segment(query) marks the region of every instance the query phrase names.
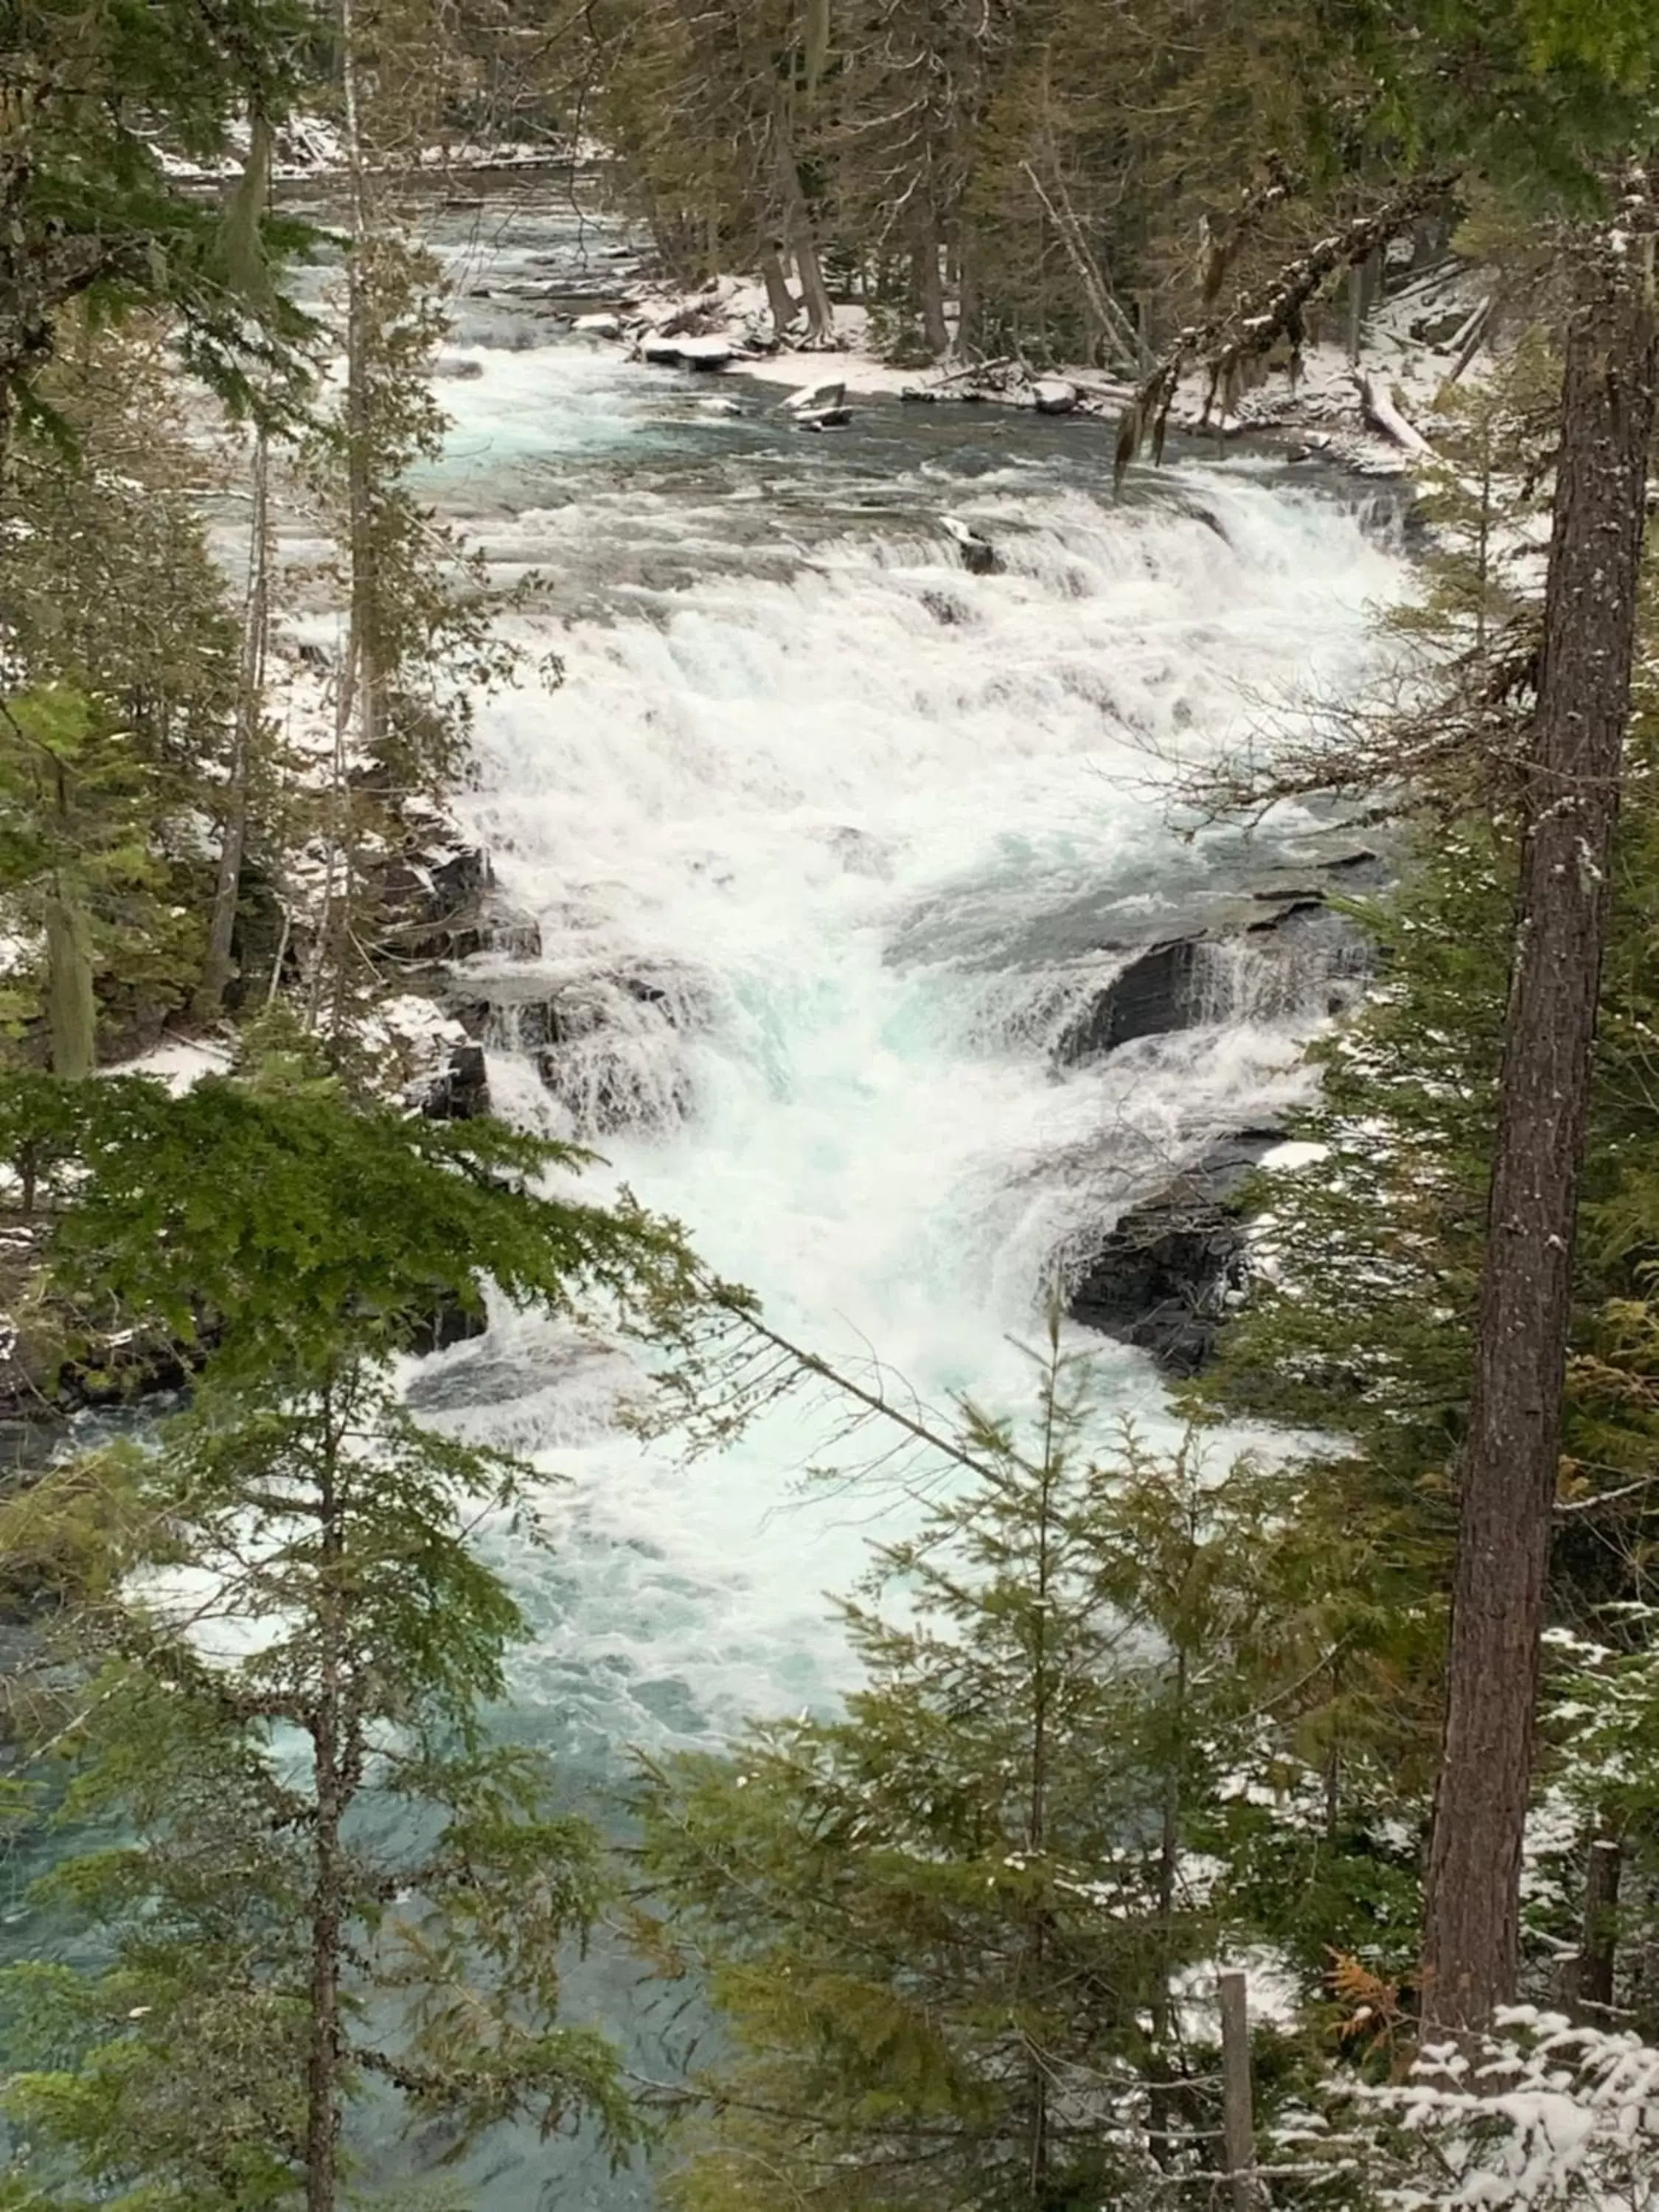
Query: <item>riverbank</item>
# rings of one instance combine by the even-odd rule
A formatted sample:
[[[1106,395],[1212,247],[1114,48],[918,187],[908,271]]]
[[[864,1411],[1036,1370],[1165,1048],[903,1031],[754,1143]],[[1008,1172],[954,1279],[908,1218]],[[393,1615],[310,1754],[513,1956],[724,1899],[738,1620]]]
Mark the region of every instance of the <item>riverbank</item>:
[[[1118,419],[1134,397],[1134,384],[1079,365],[1036,370],[1016,358],[906,368],[882,358],[873,346],[872,313],[858,304],[837,303],[833,336],[811,346],[776,330],[763,285],[729,275],[693,291],[647,283],[574,321],[574,327],[599,344],[616,343],[647,368],[689,368],[714,377],[732,369],[817,401],[799,410],[807,428],[844,427],[822,420],[874,396],[915,404],[989,404],[1022,407],[1054,417]],[[1483,368],[1479,336],[1487,304],[1483,276],[1474,266],[1454,259],[1408,279],[1366,317],[1358,350],[1328,339],[1309,345],[1294,372],[1279,368],[1226,410],[1211,405],[1202,377],[1183,379],[1170,420],[1175,430],[1227,441],[1242,437],[1277,441],[1293,455],[1319,455],[1363,476],[1398,476],[1432,448],[1425,429],[1443,393]]]

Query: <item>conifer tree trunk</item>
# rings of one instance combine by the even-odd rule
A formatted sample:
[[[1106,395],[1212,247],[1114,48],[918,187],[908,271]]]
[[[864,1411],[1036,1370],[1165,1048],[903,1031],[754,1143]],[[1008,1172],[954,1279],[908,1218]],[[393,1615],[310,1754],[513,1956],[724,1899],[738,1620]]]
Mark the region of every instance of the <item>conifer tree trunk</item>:
[[[808,319],[808,338],[819,343],[833,332],[834,316],[816,246],[810,209],[803,186],[781,88],[773,82],[769,88],[774,161],[783,229],[797,264]]]
[[[918,301],[925,343],[936,359],[942,358],[949,350],[951,340],[940,274],[938,234],[931,206],[924,204],[917,218],[913,252]]]
[[[355,0],[341,0],[340,24],[348,164],[351,183],[352,232],[346,263],[347,294],[344,420],[347,514],[344,532],[349,563],[348,633],[338,678],[327,871],[307,1016],[314,1024],[325,975],[331,983],[331,1029],[337,1035],[344,1026],[352,969],[354,912],[357,859],[349,775],[351,734],[355,726],[360,752],[372,762],[380,742],[383,679],[377,653],[379,605],[375,559],[370,376],[373,314],[366,261],[372,234],[359,80]]]
[[[76,1080],[92,1075],[96,1065],[96,1012],[90,924],[84,897],[70,870],[54,870],[45,901],[44,918],[47,958],[47,1022],[52,1074]]]
[[[252,763],[259,730],[269,623],[269,441],[263,428],[258,434],[253,457],[249,580],[232,757],[228,781],[207,956],[192,1008],[198,1021],[211,1021],[219,1015],[232,972],[232,951],[246,841]]]
[[[1629,235],[1586,257],[1567,337],[1540,672],[1477,1329],[1469,1433],[1464,1454],[1443,1750],[1428,1872],[1424,1993],[1431,2033],[1474,2029],[1515,1993],[1518,1948],[1518,1893],[1559,1447],[1576,1215],[1637,622],[1656,362],[1656,325],[1650,274]]]
[[[1034,1860],[1041,1860],[1048,1849],[1050,1711],[1053,1686],[1048,1638],[1052,1580],[1051,1540],[1054,1534],[1054,1492],[1058,1471],[1051,1377],[1043,1441],[1030,1650],[1032,1707],[1025,1848]],[[1039,2206],[1047,2201],[1050,2164],[1050,2116],[1046,2055],[1033,2046],[1027,2052],[1026,2162],[1027,2201]],[[1048,1996],[1048,1912],[1041,1905],[1033,1916],[1027,1942],[1025,1968],[1030,2002],[1040,2008]]]
[[[344,1710],[343,1591],[343,1513],[331,1463],[325,1462],[319,1485],[319,1675],[315,1707],[309,1725],[314,1769],[311,1969],[307,2081],[306,2212],[335,2212],[337,2198],[341,2105],[342,2031],[340,1988],[344,1880],[342,1826],[351,1791],[349,1768],[350,1732]]]
[[[760,268],[775,331],[781,337],[793,319],[797,304],[789,290],[778,242],[769,239],[760,249]]]

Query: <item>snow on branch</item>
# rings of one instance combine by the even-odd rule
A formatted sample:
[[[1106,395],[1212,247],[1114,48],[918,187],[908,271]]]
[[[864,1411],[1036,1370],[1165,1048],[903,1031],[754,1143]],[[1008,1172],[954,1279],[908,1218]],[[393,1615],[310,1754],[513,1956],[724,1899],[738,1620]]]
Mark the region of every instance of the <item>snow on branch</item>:
[[[1200,420],[1207,423],[1218,399],[1226,410],[1248,368],[1283,341],[1291,346],[1293,362],[1298,360],[1306,337],[1305,310],[1335,273],[1360,263],[1451,197],[1459,180],[1455,173],[1418,179],[1369,213],[1326,237],[1279,271],[1264,297],[1235,301],[1231,311],[1186,327],[1140,386],[1120,423],[1115,464],[1117,482],[1147,444],[1160,459],[1170,415],[1181,380],[1190,367],[1201,367],[1208,380]]]

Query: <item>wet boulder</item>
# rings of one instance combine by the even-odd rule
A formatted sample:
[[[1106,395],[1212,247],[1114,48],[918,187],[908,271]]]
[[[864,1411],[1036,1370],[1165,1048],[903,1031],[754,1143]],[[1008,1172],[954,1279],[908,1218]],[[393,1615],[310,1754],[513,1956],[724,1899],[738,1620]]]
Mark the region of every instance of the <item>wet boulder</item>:
[[[425,1358],[463,1342],[471,1341],[488,1333],[488,1316],[479,1309],[465,1303],[457,1291],[447,1291],[439,1294],[430,1314],[419,1319],[412,1327],[405,1347],[413,1357]]]
[[[1185,938],[1150,946],[1136,955],[1066,1026],[1054,1046],[1054,1059],[1061,1066],[1082,1065],[1138,1038],[1164,1034],[1195,1025],[1195,976],[1200,957],[1200,939]]]
[[[599,969],[562,973],[527,967],[459,977],[449,1009],[472,1038],[499,1049],[529,1056],[544,1087],[562,1104],[579,1138],[600,1136],[630,1128],[665,1128],[688,1118],[694,1105],[685,1033],[702,1025],[707,1012],[705,985],[689,972]]]
[[[420,1111],[425,1119],[438,1121],[459,1121],[486,1116],[492,1111],[485,1057],[482,1045],[469,1043],[454,1046],[421,1103]]]
[[[1220,1325],[1246,1295],[1250,1271],[1248,1224],[1238,1206],[1239,1194],[1253,1171],[1285,1141],[1282,1131],[1266,1127],[1243,1131],[1221,1143],[1155,1194],[1123,1213],[1074,1267],[1066,1307],[1073,1321],[1119,1341],[1149,1352],[1164,1373],[1178,1378],[1198,1372],[1211,1358]]]
[[[482,848],[433,844],[410,848],[387,860],[380,872],[379,889],[384,917],[381,936],[387,950],[404,960],[462,958],[482,947],[475,918],[494,880],[488,857]]]
[[[648,365],[710,372],[724,369],[735,356],[736,349],[731,339],[712,336],[674,336],[653,333],[641,338],[639,348],[640,358]]]
[[[993,543],[955,516],[941,517],[942,526],[958,550],[963,566],[974,574],[998,574],[1003,565]]]

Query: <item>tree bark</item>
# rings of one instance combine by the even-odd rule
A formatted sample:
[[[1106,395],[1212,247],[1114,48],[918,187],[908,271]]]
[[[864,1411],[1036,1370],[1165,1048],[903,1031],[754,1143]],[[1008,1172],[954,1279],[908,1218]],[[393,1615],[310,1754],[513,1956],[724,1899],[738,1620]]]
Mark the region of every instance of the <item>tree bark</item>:
[[[1518,1950],[1518,1898],[1570,1313],[1571,1259],[1638,613],[1649,448],[1654,418],[1655,313],[1642,255],[1607,241],[1585,258],[1567,337],[1540,672],[1477,1328],[1469,1432],[1463,1457],[1443,1741],[1428,1871],[1424,1992],[1430,2033],[1475,2029],[1515,1993]]]
[[[802,183],[782,92],[775,83],[769,86],[770,118],[774,166],[784,237],[796,261],[808,320],[808,341],[820,343],[834,333],[834,316],[817,253],[810,208]]]
[[[79,1079],[91,1076],[96,1066],[96,1007],[90,922],[83,891],[69,871],[60,868],[54,872],[46,896],[44,917],[47,957],[46,1005],[52,1073],[61,1079]]]
[[[218,1017],[233,970],[232,952],[247,833],[252,763],[259,732],[269,621],[269,441],[263,429],[258,434],[253,459],[249,581],[232,757],[228,781],[208,951],[192,1009],[198,1020],[210,1021]]]
[[[924,205],[917,216],[913,247],[915,287],[925,343],[936,360],[943,359],[950,350],[951,338],[940,272],[938,233],[931,205]]]
[[[1593,2012],[1605,2026],[1614,2001],[1617,1957],[1618,1911],[1622,1871],[1622,1845],[1615,1836],[1600,1833],[1592,1839],[1588,1854],[1582,1936],[1573,1993],[1577,2006]]]
[[[342,1827],[349,1793],[345,1779],[342,1600],[343,1516],[331,1464],[324,1469],[319,1486],[319,1674],[316,1703],[309,1727],[313,1754],[315,1802],[314,1808],[305,2180],[307,2212],[335,2212],[338,2190],[338,2155],[341,2130],[340,2076],[343,2060],[340,1977],[344,1917],[344,1868]]]
[[[789,289],[783,266],[779,242],[769,239],[760,249],[759,264],[775,332],[781,339],[793,321],[798,306]]]

